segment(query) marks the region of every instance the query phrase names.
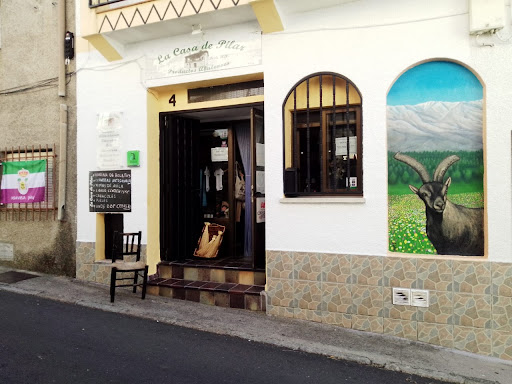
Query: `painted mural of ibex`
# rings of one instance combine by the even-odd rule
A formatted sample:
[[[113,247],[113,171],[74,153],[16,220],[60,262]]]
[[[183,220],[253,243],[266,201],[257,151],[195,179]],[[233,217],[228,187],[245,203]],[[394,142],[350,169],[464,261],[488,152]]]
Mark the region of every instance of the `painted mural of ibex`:
[[[435,171],[432,180],[425,166],[410,156],[398,152],[394,155],[395,159],[409,165],[420,177],[423,183],[419,189],[411,185],[408,187],[424,202],[426,209],[426,226],[427,236],[439,254],[444,255],[484,256],[483,208],[470,208],[452,203],[447,198],[447,192],[451,182],[451,177],[443,182],[444,176],[449,167],[459,160],[459,156],[453,155],[449,156],[440,162]]]

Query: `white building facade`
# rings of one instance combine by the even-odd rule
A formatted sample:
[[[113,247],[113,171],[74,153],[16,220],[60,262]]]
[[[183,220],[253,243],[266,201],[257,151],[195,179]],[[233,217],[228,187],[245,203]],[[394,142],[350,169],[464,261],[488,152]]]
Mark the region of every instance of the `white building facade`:
[[[512,239],[510,111],[508,106],[512,93],[511,3],[495,1],[482,11],[479,1],[314,1],[219,1],[167,0],[140,2],[122,1],[91,8],[86,0],[78,1],[77,33],[81,38],[77,46],[77,278],[101,282],[108,281],[108,238],[113,227],[143,233],[144,254],[154,278],[162,278],[160,264],[191,257],[204,220],[225,224],[224,247],[216,258],[248,256],[250,266],[241,270],[255,273],[251,284],[265,284],[263,309],[270,315],[291,317],[395,336],[504,359],[512,359]],[[473,76],[482,95],[470,100],[463,89],[463,101],[481,100],[477,120],[483,169],[470,185],[480,185],[483,255],[406,253],[390,247],[391,229],[390,142],[390,91],[409,71],[429,63],[449,63]],[[90,173],[120,171],[131,171],[130,210],[116,208],[91,208]],[[248,193],[239,218],[235,193],[236,163],[243,165]],[[223,168],[222,189],[203,195],[205,166],[211,170],[210,189],[216,188],[213,170]],[[327,125],[338,117],[354,132],[331,137]],[[398,303],[392,288],[402,288],[406,297],[428,296],[426,303]],[[139,166],[128,166],[127,151],[140,151]],[[183,171],[199,176],[183,191],[171,192],[188,180]],[[329,184],[335,169],[343,173],[341,187]],[[439,88],[438,74],[429,73],[424,80]],[[239,142],[243,129],[250,129],[249,144]],[[421,203],[406,186],[420,182],[407,179],[402,180],[410,196]],[[462,184],[453,173],[449,192]],[[339,168],[329,163],[329,156],[340,159]],[[166,136],[165,129],[176,129],[177,136]],[[462,126],[467,114],[453,117]],[[425,206],[420,206],[420,222],[425,220]],[[122,213],[121,223],[110,213]],[[221,213],[220,206],[228,207],[230,214]],[[214,162],[212,147],[220,157]],[[442,151],[433,144],[428,150]]]

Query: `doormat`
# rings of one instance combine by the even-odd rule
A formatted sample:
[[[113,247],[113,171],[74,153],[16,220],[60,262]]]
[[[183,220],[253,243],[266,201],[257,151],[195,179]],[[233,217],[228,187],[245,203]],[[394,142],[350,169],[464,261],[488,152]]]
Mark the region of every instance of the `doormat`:
[[[27,273],[14,271],[9,271],[4,273],[0,273],[0,283],[12,284],[21,281],[28,279],[39,277],[38,275],[35,275]]]

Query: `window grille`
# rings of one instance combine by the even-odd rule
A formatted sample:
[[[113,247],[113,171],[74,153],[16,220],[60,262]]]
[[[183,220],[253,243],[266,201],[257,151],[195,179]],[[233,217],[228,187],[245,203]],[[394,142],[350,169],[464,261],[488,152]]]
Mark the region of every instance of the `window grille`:
[[[263,95],[264,85],[262,80],[256,80],[247,82],[199,88],[188,90],[188,102],[193,103],[218,100],[229,99],[253,96]]]
[[[288,94],[283,105],[284,169],[284,192],[286,196],[331,195],[362,195],[362,96],[353,83],[345,77],[332,73],[317,73],[300,80]]]
[[[45,201],[33,203],[5,204],[0,204],[0,220],[9,221],[32,221],[55,220],[57,215],[56,200],[56,162],[55,145],[40,146],[22,147],[0,150],[0,184],[3,172],[2,162],[19,161],[46,160],[45,182],[46,186],[45,191]]]
[[[104,5],[115,3],[122,1],[124,0],[89,0],[89,7],[92,8],[98,7]],[[131,3],[128,5],[132,5],[134,3]]]

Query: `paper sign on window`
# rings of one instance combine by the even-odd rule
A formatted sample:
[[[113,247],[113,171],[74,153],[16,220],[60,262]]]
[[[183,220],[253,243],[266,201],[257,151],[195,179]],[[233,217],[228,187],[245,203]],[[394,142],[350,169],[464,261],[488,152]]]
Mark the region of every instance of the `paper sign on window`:
[[[346,180],[346,186],[352,188],[357,188],[357,177],[352,177],[348,178],[348,177],[344,180]]]
[[[347,154],[347,137],[341,137],[335,139],[336,151],[336,156],[342,156],[340,155],[346,156]],[[350,137],[349,138],[349,145],[350,157],[353,158],[357,153],[357,136],[352,136]]]

